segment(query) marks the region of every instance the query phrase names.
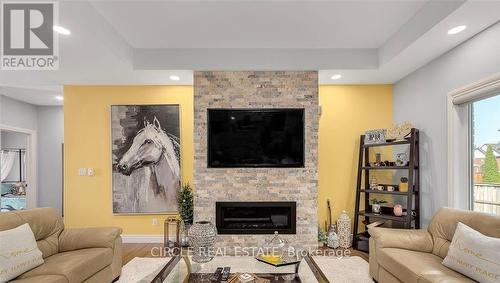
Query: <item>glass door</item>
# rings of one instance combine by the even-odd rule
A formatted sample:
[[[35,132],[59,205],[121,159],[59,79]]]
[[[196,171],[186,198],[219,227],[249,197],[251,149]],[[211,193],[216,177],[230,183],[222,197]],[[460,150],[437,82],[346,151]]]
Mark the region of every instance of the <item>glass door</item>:
[[[472,147],[471,152],[471,172],[472,176],[471,193],[472,198],[471,205],[472,210],[482,212],[500,215],[500,115],[500,95],[495,96],[472,103],[471,108],[471,143]]]

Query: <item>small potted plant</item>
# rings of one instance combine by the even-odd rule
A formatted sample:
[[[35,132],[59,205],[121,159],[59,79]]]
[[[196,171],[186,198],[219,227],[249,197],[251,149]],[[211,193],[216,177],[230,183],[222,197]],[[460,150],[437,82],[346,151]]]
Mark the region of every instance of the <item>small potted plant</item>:
[[[183,226],[181,228],[182,232],[181,243],[182,246],[189,246],[187,233],[190,227],[193,223],[193,191],[189,184],[183,185],[181,190],[178,194],[177,198],[178,206],[178,210],[181,218],[183,222]]]
[[[381,204],[387,203],[387,201],[383,200],[379,200],[375,198],[371,200],[372,206],[372,212],[376,214],[380,214],[381,208]]]
[[[326,246],[328,240],[328,236],[327,232],[323,231],[322,232],[319,226],[318,229],[318,243],[320,247],[322,247]]]

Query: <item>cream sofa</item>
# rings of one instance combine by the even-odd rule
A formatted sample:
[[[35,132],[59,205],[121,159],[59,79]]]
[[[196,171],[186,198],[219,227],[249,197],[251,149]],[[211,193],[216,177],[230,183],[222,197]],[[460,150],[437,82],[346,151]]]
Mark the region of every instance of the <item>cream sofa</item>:
[[[0,213],[0,231],[12,229],[25,223],[29,224],[36,238],[38,247],[41,251],[44,259],[43,264],[21,275],[11,282],[20,283],[65,283],[94,282],[102,283],[111,282],[121,274],[122,255],[121,246],[121,228],[96,228],[64,229],[63,221],[54,208],[39,208],[28,210],[5,212]]]
[[[370,252],[369,257],[370,273],[373,279],[381,283],[404,282],[476,282],[442,265],[442,261],[446,256],[458,222],[462,222],[472,228],[488,236],[500,238],[500,217],[482,213],[446,208],[442,208],[434,216],[427,230],[411,230],[380,228],[375,228],[368,230],[371,236],[369,247]]]

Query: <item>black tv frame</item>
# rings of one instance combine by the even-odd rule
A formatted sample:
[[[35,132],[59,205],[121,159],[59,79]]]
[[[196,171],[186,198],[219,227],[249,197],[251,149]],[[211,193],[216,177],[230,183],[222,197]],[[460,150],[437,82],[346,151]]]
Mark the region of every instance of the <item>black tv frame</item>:
[[[305,129],[305,108],[208,108],[207,111],[207,168],[305,168],[305,138],[306,134]],[[211,146],[210,123],[210,111],[236,111],[259,112],[275,112],[286,111],[288,110],[297,110],[301,111],[302,115],[303,134],[302,151],[302,163],[297,165],[281,164],[242,164],[220,165],[214,165],[210,164],[211,156]]]

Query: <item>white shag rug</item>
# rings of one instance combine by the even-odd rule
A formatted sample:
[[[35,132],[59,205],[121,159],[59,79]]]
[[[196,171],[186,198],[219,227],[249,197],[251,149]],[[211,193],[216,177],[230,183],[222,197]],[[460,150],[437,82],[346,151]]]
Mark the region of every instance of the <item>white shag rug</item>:
[[[145,258],[135,257],[129,262],[124,266],[122,267],[122,271],[118,281],[115,283],[150,283],[154,278],[171,258],[170,257],[162,258]]]
[[[369,273],[369,264],[365,260],[358,256],[342,257],[318,256],[314,256],[313,258],[317,265],[330,282],[335,283],[374,283]]]
[[[374,283],[369,274],[369,266],[367,262],[358,256],[344,257],[314,256],[314,261],[331,283]],[[171,258],[140,258],[136,257],[124,266],[118,283],[149,283],[158,273]],[[304,269],[306,262],[302,262],[299,271],[304,282],[308,283],[317,282],[308,268]],[[166,281],[179,282],[178,275],[172,274],[173,278]],[[306,270],[306,272],[300,272],[302,271]]]

